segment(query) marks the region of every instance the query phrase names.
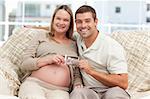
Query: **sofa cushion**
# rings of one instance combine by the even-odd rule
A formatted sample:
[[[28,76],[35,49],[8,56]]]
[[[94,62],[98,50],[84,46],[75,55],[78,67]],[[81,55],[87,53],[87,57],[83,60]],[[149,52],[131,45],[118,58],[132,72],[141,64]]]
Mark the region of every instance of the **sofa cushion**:
[[[18,97],[14,96],[2,95],[0,95],[0,99],[20,99]]]
[[[40,29],[24,28],[15,28],[13,31],[12,35],[11,35],[5,43],[1,46],[0,51],[0,73],[4,75],[4,79],[9,82],[9,86],[11,91],[11,95],[12,94],[16,95],[16,92],[19,87],[17,87],[21,84],[20,83],[18,79],[19,79],[20,76],[20,79],[22,75],[19,68],[21,66],[18,66],[22,63],[21,60],[21,56],[26,48],[29,46],[30,42],[33,38],[35,34],[41,32],[45,33],[49,33],[50,32]]]
[[[150,31],[127,31],[125,32],[121,31],[117,31],[117,32],[112,33],[112,37],[118,41],[123,46],[126,51],[126,56],[128,65],[129,81],[129,86],[128,90],[137,92],[141,92],[150,91]]]
[[[19,64],[21,63],[20,56],[26,47],[29,46],[29,43],[28,43],[34,36],[37,32],[49,32],[41,29],[22,28],[16,28],[12,31],[14,32],[11,34],[14,34],[10,36],[8,40],[4,43],[0,50],[0,57],[5,57],[9,59],[10,61],[11,59],[11,62],[15,64]]]
[[[18,79],[18,75],[17,74],[12,67],[16,67],[12,62],[5,58],[0,58],[0,77],[1,75],[0,81],[2,86],[0,86],[1,92],[0,90],[0,94],[6,93],[12,95],[17,95],[17,91],[19,87],[20,83],[20,81]],[[3,89],[4,87],[6,89]],[[3,90],[3,93],[2,91]]]

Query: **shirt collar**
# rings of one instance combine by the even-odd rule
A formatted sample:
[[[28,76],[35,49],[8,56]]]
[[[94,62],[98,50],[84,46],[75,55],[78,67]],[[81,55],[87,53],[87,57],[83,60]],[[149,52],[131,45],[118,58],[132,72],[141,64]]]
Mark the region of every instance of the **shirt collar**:
[[[97,36],[95,41],[93,43],[89,48],[86,48],[85,44],[83,39],[81,39],[81,46],[82,50],[85,50],[83,51],[88,50],[95,50],[99,48],[101,41],[102,40],[104,36],[102,35],[105,35],[99,32]]]
[[[99,48],[101,41],[101,37],[102,33],[99,32],[96,39],[93,43],[89,48],[95,50]]]

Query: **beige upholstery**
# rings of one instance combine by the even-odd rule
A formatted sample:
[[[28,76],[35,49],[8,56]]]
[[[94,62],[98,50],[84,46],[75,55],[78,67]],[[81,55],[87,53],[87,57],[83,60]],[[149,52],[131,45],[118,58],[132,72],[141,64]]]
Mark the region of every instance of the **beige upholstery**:
[[[18,68],[21,63],[21,58],[20,58],[24,50],[29,46],[30,46],[29,43],[32,38],[33,38],[36,33],[41,32],[48,33],[48,31],[38,29],[22,28],[17,28],[13,31],[13,35],[9,37],[9,38],[0,49],[0,74],[2,75],[1,78],[6,79],[7,82],[6,85],[8,84],[8,88],[10,89],[10,93],[8,94],[13,95],[17,95],[17,91],[19,87],[20,83],[19,78],[23,77],[22,76],[21,71],[20,73],[20,68]],[[0,90],[2,87],[3,86],[0,86]],[[1,91],[0,93],[1,95]]]
[[[150,95],[150,31],[124,31],[124,32],[119,31],[117,32],[112,33],[112,37],[115,39],[125,48],[127,56],[126,54],[126,56],[128,65],[129,79],[129,87],[128,89],[130,93],[131,93],[133,97],[132,99],[137,99],[141,96]]]
[[[112,37],[118,41],[125,49],[126,50],[128,66],[129,76],[129,86],[128,91],[132,94],[132,98],[130,99],[148,99],[148,98],[141,98],[149,95],[149,99],[150,97],[150,31],[129,31],[123,32],[120,31],[112,33]],[[22,76],[21,75],[19,68],[18,68],[21,63],[21,59],[20,58],[25,48],[26,49],[28,45],[29,47],[29,43],[28,43],[37,32],[43,32],[48,33],[48,31],[40,30],[36,29],[22,28],[16,28],[13,32],[13,34],[8,40],[0,49],[0,78],[2,78],[8,83],[4,84],[9,86],[8,87],[10,90],[10,95],[15,95],[17,94],[17,90],[19,87],[20,83],[18,79]],[[18,76],[19,74],[19,78]]]
[[[0,99],[20,99],[18,97],[14,96],[2,95],[0,95]]]

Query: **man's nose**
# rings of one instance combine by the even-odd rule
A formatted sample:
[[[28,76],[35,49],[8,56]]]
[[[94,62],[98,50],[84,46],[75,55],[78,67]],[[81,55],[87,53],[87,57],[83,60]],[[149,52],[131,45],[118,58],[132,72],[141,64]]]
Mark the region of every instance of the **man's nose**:
[[[83,21],[81,25],[83,29],[85,27],[86,27],[87,24],[84,22]]]

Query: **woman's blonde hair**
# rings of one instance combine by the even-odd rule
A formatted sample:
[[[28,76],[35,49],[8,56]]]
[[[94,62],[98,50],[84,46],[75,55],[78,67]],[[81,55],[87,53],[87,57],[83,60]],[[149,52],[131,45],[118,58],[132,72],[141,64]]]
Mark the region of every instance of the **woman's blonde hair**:
[[[52,17],[50,31],[52,33],[56,32],[55,31],[53,27],[53,24],[55,16],[58,11],[62,9],[68,12],[70,16],[70,25],[68,31],[66,33],[66,37],[68,38],[72,38],[73,31],[74,29],[74,25],[73,14],[71,10],[68,5],[62,5],[57,8],[56,9],[54,12],[53,16]]]

